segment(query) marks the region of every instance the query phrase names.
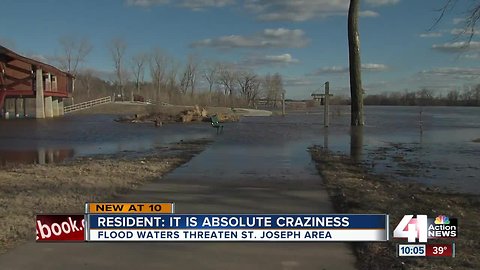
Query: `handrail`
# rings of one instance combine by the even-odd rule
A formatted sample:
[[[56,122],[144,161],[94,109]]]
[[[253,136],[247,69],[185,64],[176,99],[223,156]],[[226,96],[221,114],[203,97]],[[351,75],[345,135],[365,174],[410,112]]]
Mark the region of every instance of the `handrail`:
[[[80,103],[72,105],[66,106],[64,108],[64,112],[67,113],[68,113],[89,108],[90,108],[97,105],[109,103],[112,101],[111,96],[106,96],[108,97],[105,97]]]

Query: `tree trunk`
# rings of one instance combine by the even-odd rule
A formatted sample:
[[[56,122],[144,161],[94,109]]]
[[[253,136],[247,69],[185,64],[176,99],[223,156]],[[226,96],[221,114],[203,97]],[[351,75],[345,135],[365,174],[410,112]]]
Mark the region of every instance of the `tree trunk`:
[[[358,17],[360,0],[351,0],[348,15],[348,29],[349,51],[349,66],[350,80],[351,102],[351,126],[360,126],[364,125],[363,108],[363,92],[361,78],[360,44],[358,26]]]

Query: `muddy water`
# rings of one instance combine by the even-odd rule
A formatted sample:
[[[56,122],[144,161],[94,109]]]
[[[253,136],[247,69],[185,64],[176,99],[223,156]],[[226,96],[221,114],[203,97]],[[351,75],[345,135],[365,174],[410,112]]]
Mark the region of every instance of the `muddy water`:
[[[224,133],[218,136],[208,124],[168,125],[158,129],[146,124],[122,124],[111,121],[112,116],[79,116],[43,121],[28,120],[0,122],[0,162],[17,162],[23,159],[30,161],[57,162],[74,156],[147,150],[152,147],[180,140],[211,137],[216,141],[208,150],[187,165],[196,167],[195,171],[228,181],[230,175],[243,175],[258,174],[281,180],[283,175],[302,174],[315,174],[306,149],[313,144],[324,145],[332,150],[351,155],[355,160],[368,166],[372,171],[386,174],[402,181],[416,181],[460,192],[480,193],[480,143],[472,143],[473,139],[480,138],[480,108],[420,107],[366,107],[366,126],[361,129],[349,129],[349,107],[332,107],[331,125],[327,130],[322,126],[323,115],[320,109],[307,112],[293,112],[284,117],[279,116],[243,118],[240,123],[226,124]],[[212,161],[220,169],[212,172]]]
[[[13,120],[0,120],[0,164],[13,163],[42,163],[61,162],[75,157],[102,154],[110,154],[125,152],[145,151],[155,147],[182,140],[202,138],[212,136],[210,127],[203,125],[186,125],[174,124],[155,129],[152,124],[130,124],[113,122],[114,117],[109,115],[95,116],[70,116],[56,119],[40,120],[29,119]]]
[[[332,108],[331,126],[326,130],[322,125],[323,114],[319,111],[291,113],[285,118],[278,116],[268,118],[258,117],[244,118],[239,124],[227,125],[225,134],[219,137],[214,145],[202,155],[202,159],[196,159],[188,165],[195,167],[194,171],[206,175],[234,181],[236,175],[263,175],[282,181],[285,175],[295,174],[304,179],[307,174],[313,173],[308,154],[305,150],[312,144],[317,144],[348,155],[374,172],[385,174],[401,181],[415,181],[457,192],[480,193],[480,144],[471,141],[480,136],[480,108],[425,108],[399,107],[367,107],[366,126],[361,129],[350,129],[349,122],[348,107]],[[213,174],[211,162],[218,164]]]

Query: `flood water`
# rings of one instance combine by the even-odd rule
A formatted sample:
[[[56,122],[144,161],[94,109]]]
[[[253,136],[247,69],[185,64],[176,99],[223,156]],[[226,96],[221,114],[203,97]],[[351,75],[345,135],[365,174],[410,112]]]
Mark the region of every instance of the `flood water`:
[[[203,125],[185,125],[177,124],[167,125],[161,128],[154,128],[153,124],[132,124],[120,123],[113,121],[116,116],[108,115],[82,115],[76,116],[72,115],[61,118],[36,120],[28,119],[0,120],[0,164],[13,163],[42,163],[61,162],[76,157],[103,154],[113,154],[123,152],[140,152],[182,140],[204,138],[212,136],[209,129]]]
[[[208,123],[188,124],[174,124],[155,129],[151,124],[125,124],[112,121],[112,116],[71,116],[51,120],[9,120],[0,122],[0,164],[23,162],[31,163],[60,162],[74,157],[130,151],[143,151],[177,141],[200,138],[212,138],[216,142],[201,155],[204,162],[224,160],[222,171],[240,175],[263,174],[281,179],[282,171],[305,173],[305,167],[313,168],[306,149],[314,143],[348,155],[376,172],[389,175],[401,181],[416,181],[454,191],[480,194],[480,144],[471,141],[480,137],[480,108],[444,107],[366,107],[366,126],[360,129],[350,129],[349,124],[349,107],[333,106],[331,110],[331,124],[329,128],[323,128],[323,114],[321,108],[307,112],[291,112],[287,116],[257,117],[245,117],[238,123],[226,123],[224,133],[218,136]],[[202,162],[194,161],[189,166],[203,167]],[[204,174],[213,174],[205,170]]]

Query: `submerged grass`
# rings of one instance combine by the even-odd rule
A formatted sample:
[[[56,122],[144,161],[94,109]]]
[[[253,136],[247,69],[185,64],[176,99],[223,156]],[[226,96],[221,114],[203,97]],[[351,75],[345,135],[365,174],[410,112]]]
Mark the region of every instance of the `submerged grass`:
[[[425,214],[432,217],[442,214],[459,218],[458,238],[454,240],[458,251],[455,258],[414,258],[396,257],[396,244],[405,241],[395,240],[385,243],[358,243],[353,245],[358,256],[359,269],[480,269],[480,259],[477,255],[480,248],[480,218],[480,198],[473,195],[446,193],[437,188],[429,187],[420,184],[400,182],[383,176],[370,173],[364,168],[353,162],[349,157],[333,153],[318,146],[313,146],[310,150],[311,155],[332,199],[337,211],[352,213],[388,213],[390,217],[390,228],[394,229],[404,214]],[[447,243],[447,240],[431,242]]]
[[[34,239],[35,232],[34,221],[35,214],[46,213],[84,213],[84,202],[92,202],[113,199],[147,182],[157,180],[170,171],[187,162],[195,155],[203,151],[208,141],[204,140],[197,140],[173,144],[168,147],[133,157],[124,157],[120,155],[78,159],[65,164],[27,165],[16,165],[0,169],[0,253],[5,251],[29,239]]]

